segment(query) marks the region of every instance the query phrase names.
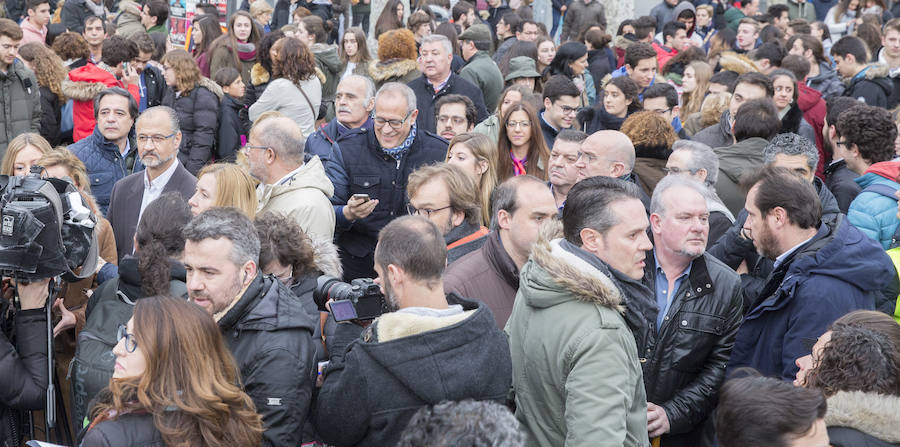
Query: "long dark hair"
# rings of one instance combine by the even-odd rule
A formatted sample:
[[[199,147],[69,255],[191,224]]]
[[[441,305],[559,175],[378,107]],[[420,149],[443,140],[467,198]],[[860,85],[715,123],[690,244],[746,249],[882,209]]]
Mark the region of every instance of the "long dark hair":
[[[248,38],[248,42],[258,46],[261,36],[261,32],[255,21],[249,13],[245,11],[237,11],[231,17],[228,22],[227,33],[220,36],[210,45],[209,51],[211,55],[217,49],[222,46],[226,47],[232,54],[236,69],[241,66],[241,61],[238,53],[237,44],[237,39],[234,33],[234,23],[238,17],[244,17],[251,21],[251,32]]]
[[[142,288],[145,295],[152,295],[167,294],[169,290],[170,272],[170,266],[169,259],[177,256],[183,251],[185,243],[182,231],[192,217],[189,205],[178,192],[169,192],[162,195],[148,205],[142,214],[136,230],[138,271],[142,281]]]
[[[193,48],[193,56],[198,56],[206,52],[211,46],[213,42],[223,34],[217,20],[209,15],[203,15],[194,21],[194,25],[199,27],[202,34],[202,41]]]
[[[281,39],[285,36],[282,30],[275,30],[266,34],[261,38],[257,48],[257,62],[265,69],[267,73],[271,74],[273,69],[272,67],[273,63],[270,53],[271,48]]]
[[[400,0],[389,0],[382,11],[375,25],[375,33],[374,37],[377,39],[383,33],[391,30],[403,28],[405,27],[401,20],[397,18],[396,12],[398,5],[402,4]]]
[[[576,75],[569,65],[587,54],[587,48],[583,43],[577,42],[567,42],[559,47],[554,58],[545,70],[545,75],[549,74],[550,76],[560,74],[564,75],[570,79],[576,78]]]
[[[545,142],[540,126],[540,122],[535,107],[526,101],[522,101],[509,107],[500,122],[498,142],[498,151],[499,159],[497,165],[498,183],[514,176],[513,164],[509,157],[512,145],[509,139],[506,124],[513,113],[519,111],[525,112],[529,118],[531,133],[527,155],[526,173],[542,179],[546,180],[550,152]]]

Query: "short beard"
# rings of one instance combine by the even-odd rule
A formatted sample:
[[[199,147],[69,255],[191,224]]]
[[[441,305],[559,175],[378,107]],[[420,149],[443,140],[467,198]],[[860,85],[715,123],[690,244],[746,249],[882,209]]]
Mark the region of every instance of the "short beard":
[[[395,312],[400,309],[399,304],[394,296],[393,289],[389,281],[386,277],[383,284],[385,293],[384,296],[384,301],[386,305],[388,312]]]
[[[156,168],[165,164],[174,159],[177,156],[174,154],[169,157],[165,159],[160,159],[157,157],[158,162],[152,164],[144,162],[145,161],[141,160],[145,167],[152,168]]]

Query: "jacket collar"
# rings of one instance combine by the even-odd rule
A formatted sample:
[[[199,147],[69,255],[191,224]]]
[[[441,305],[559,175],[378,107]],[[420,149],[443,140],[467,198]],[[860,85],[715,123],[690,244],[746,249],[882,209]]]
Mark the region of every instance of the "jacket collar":
[[[855,391],[851,392],[840,391],[828,399],[828,411],[825,417],[827,427],[848,427],[859,431],[891,444],[900,443],[900,397]]]
[[[494,231],[488,236],[482,249],[488,262],[492,267],[504,280],[508,285],[515,289],[519,289],[519,269],[506,251],[503,245],[498,231]]]
[[[684,295],[684,300],[695,299],[714,293],[715,288],[708,269],[706,259],[707,254],[705,253],[692,261],[690,265],[690,271],[688,275],[688,288]],[[650,249],[647,253],[645,265],[645,274],[643,282],[646,286],[652,288],[655,280],[656,270],[656,263],[654,251]]]

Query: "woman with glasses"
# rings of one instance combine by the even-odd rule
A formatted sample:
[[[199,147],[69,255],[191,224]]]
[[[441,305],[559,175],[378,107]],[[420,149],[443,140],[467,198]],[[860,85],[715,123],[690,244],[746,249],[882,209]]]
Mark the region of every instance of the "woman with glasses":
[[[313,54],[305,43],[295,38],[283,38],[273,45],[273,80],[256,102],[249,107],[249,116],[251,121],[255,121],[262,113],[269,111],[278,111],[295,121],[306,136],[315,132],[315,123],[318,115],[323,92],[323,84],[316,74],[316,63]]]
[[[638,97],[640,90],[637,84],[627,76],[620,76],[609,79],[602,92],[602,100],[592,107],[583,109],[578,114],[576,118],[580,124],[583,131],[589,134],[602,130],[619,130],[627,117],[631,114],[641,109],[641,104]]]
[[[107,388],[100,394],[91,412],[91,423],[82,442],[81,447],[174,446],[194,446],[249,447],[258,446],[262,438],[262,422],[250,398],[239,386],[240,375],[214,319],[199,306],[181,299],[163,296],[151,296],[135,304],[134,316],[117,332],[118,342],[113,350],[115,357],[115,370]]]
[[[133,304],[148,296],[160,294],[186,297],[186,272],[180,260],[186,242],[181,232],[193,216],[188,205],[178,192],[168,192],[149,204],[142,214],[136,230],[134,256],[125,256],[119,264],[117,276],[103,283],[90,298],[85,314],[85,324],[79,336],[79,345],[75,353],[72,383],[78,384],[73,402],[73,423],[79,428],[87,413],[87,405],[108,382],[113,372],[114,360],[109,354],[109,347],[98,340],[112,340],[116,326],[125,323],[129,315],[116,318],[117,312],[123,302]]]
[[[181,49],[169,51],[163,58],[164,77],[169,87],[163,99],[163,105],[171,107],[177,112],[182,136],[178,157],[186,169],[195,176],[202,167],[213,158],[218,127],[220,101],[223,93],[220,87],[208,78],[202,76],[196,62],[187,52]]]
[[[191,213],[195,216],[212,207],[224,206],[237,208],[246,214],[250,219],[254,218],[258,204],[256,189],[257,183],[243,168],[233,163],[217,163],[206,166],[198,172],[195,194],[189,199],[188,203],[191,209]]]
[[[501,120],[499,132],[497,174],[499,184],[510,177],[527,174],[546,180],[547,176],[546,170],[549,158],[549,150],[545,143],[535,109],[530,103],[520,102],[509,107]]]

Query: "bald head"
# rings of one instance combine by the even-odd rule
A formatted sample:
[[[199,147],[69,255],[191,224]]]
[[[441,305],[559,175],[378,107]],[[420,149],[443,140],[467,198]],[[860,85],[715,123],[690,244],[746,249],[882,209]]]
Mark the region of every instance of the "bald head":
[[[260,122],[251,129],[251,138],[260,146],[264,146],[272,149],[275,153],[277,157],[287,163],[295,164],[299,166],[303,161],[303,151],[305,144],[305,138],[300,128],[292,119],[283,116],[266,119]]]
[[[175,110],[167,106],[155,106],[147,109],[139,116],[135,123],[137,125],[144,123],[163,121],[168,121],[170,132],[168,133],[176,133],[180,131],[180,125],[177,113]]]
[[[635,149],[630,139],[623,133],[611,130],[603,130],[593,134],[583,141],[580,149],[582,154],[576,163],[579,180],[593,176],[621,177],[632,172],[635,161]]]

